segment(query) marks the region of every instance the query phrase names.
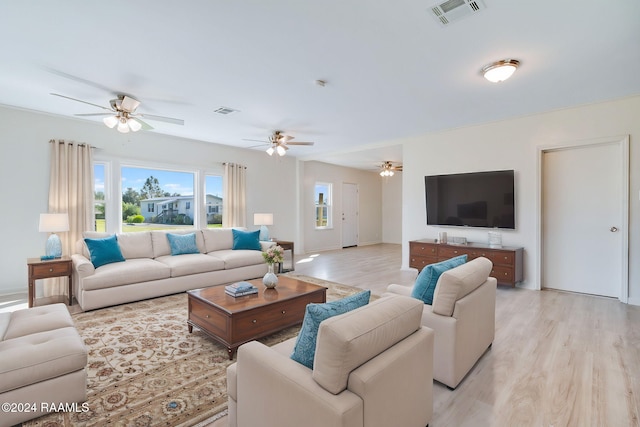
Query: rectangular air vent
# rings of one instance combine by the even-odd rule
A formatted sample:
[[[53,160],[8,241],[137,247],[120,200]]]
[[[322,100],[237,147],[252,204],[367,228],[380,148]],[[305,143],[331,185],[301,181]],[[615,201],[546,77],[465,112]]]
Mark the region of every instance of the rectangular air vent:
[[[474,14],[486,8],[481,0],[450,0],[436,4],[430,8],[432,15],[442,26],[446,26],[453,22]]]
[[[225,115],[231,114],[240,111],[229,107],[220,107],[213,111],[218,114]]]

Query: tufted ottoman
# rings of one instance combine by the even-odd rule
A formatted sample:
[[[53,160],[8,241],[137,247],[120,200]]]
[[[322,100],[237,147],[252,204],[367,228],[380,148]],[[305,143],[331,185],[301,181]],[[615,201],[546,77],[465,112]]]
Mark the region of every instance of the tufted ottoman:
[[[86,374],[87,352],[64,303],[44,306],[16,311],[12,313],[0,313],[0,404],[4,404],[0,418],[0,426],[10,426],[42,415],[62,407],[83,409],[79,402],[86,401]]]

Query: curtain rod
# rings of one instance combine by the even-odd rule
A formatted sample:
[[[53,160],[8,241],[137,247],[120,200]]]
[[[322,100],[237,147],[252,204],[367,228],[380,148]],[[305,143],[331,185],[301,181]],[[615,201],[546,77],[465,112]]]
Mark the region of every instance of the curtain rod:
[[[74,141],[68,142],[63,140],[59,140],[57,141],[53,139],[52,139],[48,142],[51,143],[56,143],[56,142],[60,144],[69,144],[73,145],[74,144],[78,146],[87,146],[91,148],[95,149],[98,148],[87,143],[82,143],[72,142]]]
[[[228,162],[224,162],[221,164],[225,166],[227,165],[232,166],[236,166],[241,167],[245,169],[247,169],[247,167],[243,165],[235,163]]]

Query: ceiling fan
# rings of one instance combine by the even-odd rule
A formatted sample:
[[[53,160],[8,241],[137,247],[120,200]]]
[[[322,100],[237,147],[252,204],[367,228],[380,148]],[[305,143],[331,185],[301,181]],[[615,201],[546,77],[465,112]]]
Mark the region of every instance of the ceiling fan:
[[[268,141],[264,141],[249,139],[243,139],[246,141],[252,141],[265,143],[269,145],[266,151],[271,157],[275,152],[280,156],[284,156],[289,148],[289,146],[295,146],[293,145],[304,146],[310,146],[314,145],[314,142],[301,142],[291,141],[295,137],[288,135],[286,135],[279,130],[275,130],[271,136],[269,136]]]
[[[122,133],[127,133],[130,131],[136,132],[141,129],[150,130],[154,128],[140,119],[160,121],[180,125],[184,125],[184,120],[148,114],[139,113],[135,110],[141,105],[140,101],[126,95],[119,94],[116,99],[110,100],[110,107],[107,107],[55,93],[50,93],[52,95],[94,106],[109,111],[105,113],[91,113],[75,114],[75,116],[107,116],[102,121],[110,128],[115,128]]]
[[[386,177],[393,176],[395,171],[401,172],[403,170],[403,166],[401,165],[393,166],[392,162],[390,161],[386,161],[381,165],[378,167],[381,169],[380,174],[381,176]]]

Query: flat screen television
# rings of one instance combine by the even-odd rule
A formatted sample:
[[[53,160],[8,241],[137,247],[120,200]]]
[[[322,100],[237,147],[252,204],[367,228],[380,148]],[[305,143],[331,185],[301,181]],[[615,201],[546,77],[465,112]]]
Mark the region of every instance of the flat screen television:
[[[494,171],[425,176],[425,185],[427,224],[433,225],[499,228],[506,229],[515,229],[514,177],[514,170]]]

